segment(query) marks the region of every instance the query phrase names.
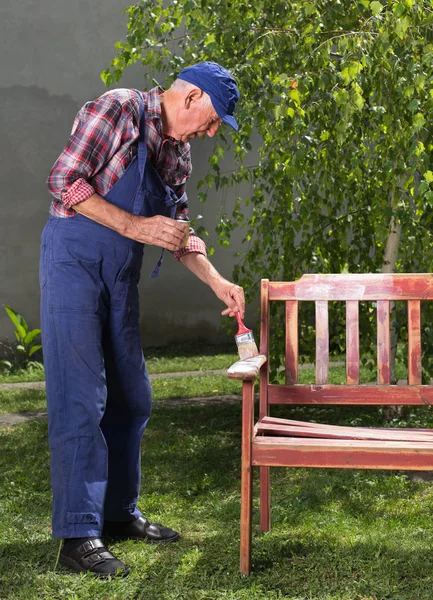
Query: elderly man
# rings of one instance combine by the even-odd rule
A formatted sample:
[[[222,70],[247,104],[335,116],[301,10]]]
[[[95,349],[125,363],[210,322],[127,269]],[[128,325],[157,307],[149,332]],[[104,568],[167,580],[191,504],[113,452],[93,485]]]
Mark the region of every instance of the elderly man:
[[[144,244],[155,245],[173,252],[174,256],[212,289],[227,307],[221,314],[245,313],[243,289],[222,277],[208,261],[204,244],[188,226],[188,209],[185,184],[191,172],[190,140],[198,136],[215,136],[222,122],[238,129],[233,115],[239,93],[232,75],[216,63],[203,62],[184,69],[169,90],[155,88],[146,93],[133,89],[112,90],[84,106],[77,114],[70,139],[48,177],[47,186],[53,197],[49,220],[43,231],[40,268],[42,332],[46,375],[53,496],[53,537],[64,539],[59,560],[76,572],[90,571],[100,576],[126,575],[129,569],[106,549],[101,537],[168,542],[176,541],[180,535],[168,527],[149,522],[137,509],[140,479],[140,442],[151,412],[151,389],[140,343],[138,287]],[[157,276],[162,260],[162,255],[151,275]]]

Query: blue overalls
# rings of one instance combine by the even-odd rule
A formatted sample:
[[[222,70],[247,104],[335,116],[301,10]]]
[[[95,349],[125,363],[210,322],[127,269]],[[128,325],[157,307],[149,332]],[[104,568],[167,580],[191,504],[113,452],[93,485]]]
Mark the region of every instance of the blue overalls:
[[[151,388],[140,341],[138,284],[144,245],[129,239],[81,215],[68,218],[50,217],[42,235],[40,271],[42,337],[46,384],[53,498],[53,538],[100,536],[104,519],[124,522],[141,516],[137,506],[140,482],[140,442],[151,412]],[[140,116],[140,133],[137,153],[123,175],[104,198],[132,214],[150,217],[158,214],[174,217],[178,197],[164,183],[148,160],[144,132],[144,112],[142,108]],[[159,270],[160,260],[153,274]]]

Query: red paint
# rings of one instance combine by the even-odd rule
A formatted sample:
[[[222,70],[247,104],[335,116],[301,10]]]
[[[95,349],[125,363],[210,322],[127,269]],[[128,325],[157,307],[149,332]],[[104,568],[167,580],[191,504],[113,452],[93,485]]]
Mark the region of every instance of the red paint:
[[[298,382],[298,305],[298,301],[286,301],[286,349],[285,358],[286,380],[286,384],[294,384]]]
[[[316,384],[326,384],[328,381],[329,355],[329,327],[328,306],[328,302],[320,301],[315,302],[316,312]]]
[[[359,303],[356,301],[348,301],[346,304],[346,384],[359,384],[359,362],[360,358],[359,351]]]
[[[348,405],[352,404],[363,405],[426,405],[433,404],[433,386],[407,386],[349,385],[303,385],[291,386],[270,384],[267,391],[269,404],[332,405]]]

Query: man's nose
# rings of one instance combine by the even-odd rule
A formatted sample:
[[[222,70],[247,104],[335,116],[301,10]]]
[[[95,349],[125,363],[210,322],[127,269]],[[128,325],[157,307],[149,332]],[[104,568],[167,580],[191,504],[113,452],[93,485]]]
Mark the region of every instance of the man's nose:
[[[213,137],[215,136],[221,123],[221,121],[216,121],[211,125],[207,131],[207,135],[212,138]]]

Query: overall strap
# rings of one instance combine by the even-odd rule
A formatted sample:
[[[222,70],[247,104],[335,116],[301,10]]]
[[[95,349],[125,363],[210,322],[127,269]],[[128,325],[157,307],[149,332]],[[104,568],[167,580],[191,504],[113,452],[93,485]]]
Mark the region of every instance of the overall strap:
[[[138,152],[138,159],[140,178],[141,183],[144,177],[145,169],[147,158],[147,146],[145,138],[145,113],[144,102],[140,104],[139,129]]]
[[[186,201],[187,197],[186,192],[179,198],[169,185],[165,185],[166,195],[165,200],[165,204],[170,210],[170,218],[175,219],[176,213],[176,207],[178,203]],[[162,264],[165,250],[163,249],[161,253],[160,257],[156,265],[151,274],[151,278],[156,278],[159,274],[160,268]]]

